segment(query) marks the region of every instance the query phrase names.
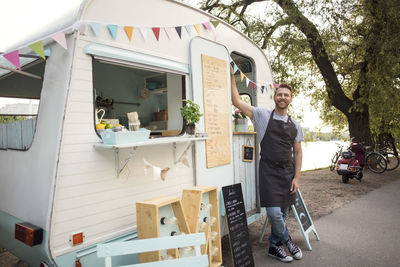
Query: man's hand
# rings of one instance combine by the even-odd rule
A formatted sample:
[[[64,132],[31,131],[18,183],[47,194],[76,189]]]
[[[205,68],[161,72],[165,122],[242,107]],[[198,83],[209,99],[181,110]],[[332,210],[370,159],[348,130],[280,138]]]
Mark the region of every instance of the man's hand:
[[[299,187],[299,183],[297,178],[294,178],[292,181],[290,192],[290,194],[295,194],[297,191]]]

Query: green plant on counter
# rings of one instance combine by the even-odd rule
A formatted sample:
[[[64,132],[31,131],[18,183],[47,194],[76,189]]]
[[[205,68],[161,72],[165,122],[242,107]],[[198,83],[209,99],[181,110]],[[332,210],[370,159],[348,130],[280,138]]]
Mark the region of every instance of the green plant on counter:
[[[182,100],[187,103],[181,108],[180,109],[182,117],[185,119],[187,125],[193,125],[199,122],[201,116],[204,114],[200,113],[200,106],[190,100]]]

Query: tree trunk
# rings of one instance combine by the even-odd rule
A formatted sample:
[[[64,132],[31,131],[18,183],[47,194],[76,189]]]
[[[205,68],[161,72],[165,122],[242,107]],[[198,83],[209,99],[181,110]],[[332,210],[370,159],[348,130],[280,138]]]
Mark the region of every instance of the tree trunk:
[[[362,142],[366,145],[371,145],[371,135],[369,121],[369,114],[368,109],[364,109],[364,111],[362,112],[352,112],[347,114],[347,116],[349,127],[350,137],[354,137],[355,142]]]

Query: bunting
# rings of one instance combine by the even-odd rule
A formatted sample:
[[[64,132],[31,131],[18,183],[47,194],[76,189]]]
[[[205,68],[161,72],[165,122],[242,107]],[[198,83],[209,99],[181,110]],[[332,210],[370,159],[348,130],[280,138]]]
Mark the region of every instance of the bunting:
[[[45,59],[43,43],[42,41],[39,41],[35,43],[28,46],[30,48],[38,55],[44,59]]]
[[[160,28],[158,27],[153,27],[152,29],[155,36],[157,40],[158,42],[159,40]]]
[[[113,39],[116,40],[117,36],[118,25],[110,24],[108,24],[107,27],[110,34]]]
[[[182,29],[182,27],[180,26],[174,28],[176,29],[176,30],[180,39],[181,39]]]
[[[132,38],[133,30],[134,28],[131,26],[124,26],[124,30],[129,40],[130,42]]]
[[[214,28],[217,28],[218,24],[219,26],[220,21],[216,20],[212,20],[211,23],[213,24]]]
[[[209,22],[206,22],[202,23],[203,27],[207,30],[211,30],[211,26],[210,26]]]
[[[100,23],[93,22],[89,22],[91,23],[88,23],[95,37],[98,37],[100,30]]]
[[[148,29],[144,27],[139,27],[139,29],[145,41],[147,38],[147,33]]]
[[[50,37],[54,40],[66,50],[68,50],[67,45],[66,39],[65,37],[65,33],[63,32],[59,32],[55,34]]]
[[[185,28],[189,36],[191,36],[191,25],[185,25]]]
[[[198,34],[199,36],[200,34],[200,24],[194,24],[194,26]]]
[[[21,70],[20,62],[19,57],[19,52],[20,51],[16,50],[6,54],[3,54],[4,59],[5,58],[18,69]]]

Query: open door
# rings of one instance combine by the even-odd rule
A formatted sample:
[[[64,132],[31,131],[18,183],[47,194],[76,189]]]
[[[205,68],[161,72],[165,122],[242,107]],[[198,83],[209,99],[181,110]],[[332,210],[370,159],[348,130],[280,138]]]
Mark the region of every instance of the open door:
[[[234,183],[232,152],[232,130],[231,105],[230,72],[230,56],[225,46],[200,37],[192,38],[190,45],[190,58],[192,89],[191,93],[194,101],[201,106],[201,111],[204,115],[201,119],[197,127],[200,132],[206,132],[210,138],[205,142],[196,142],[195,153],[195,168],[196,184],[201,185],[216,185],[220,187]]]

